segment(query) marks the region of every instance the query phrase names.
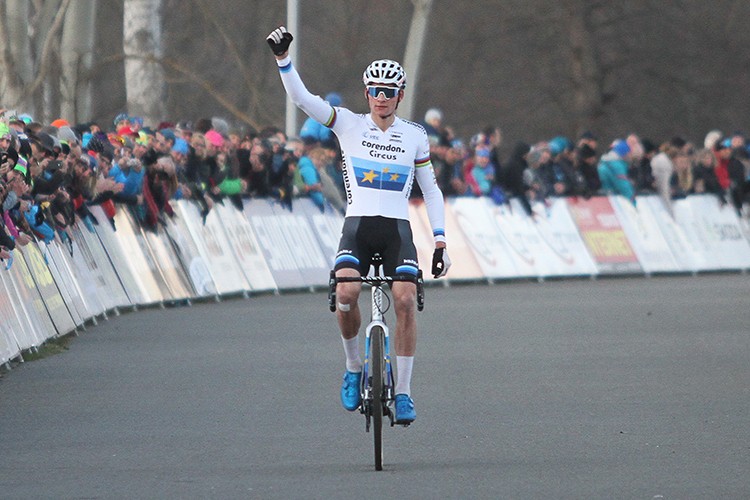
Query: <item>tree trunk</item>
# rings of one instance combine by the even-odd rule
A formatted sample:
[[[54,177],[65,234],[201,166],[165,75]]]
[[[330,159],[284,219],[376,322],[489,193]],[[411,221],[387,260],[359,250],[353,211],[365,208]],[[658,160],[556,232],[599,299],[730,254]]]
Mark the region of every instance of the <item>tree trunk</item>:
[[[402,117],[409,120],[413,119],[414,108],[417,96],[416,93],[418,86],[419,70],[425,38],[426,38],[429,15],[432,7],[432,0],[412,0],[414,5],[414,11],[408,37],[404,58],[404,67],[407,74],[407,82],[408,88],[398,114]]]
[[[29,96],[24,94],[24,88],[33,78],[34,72],[30,41],[27,31],[27,25],[30,14],[29,3],[25,0],[6,0],[0,7],[4,11],[0,21],[0,94],[3,98],[1,103],[5,108],[16,110],[20,113],[32,112],[32,102]]]
[[[94,36],[96,9],[96,0],[78,0],[72,2],[66,15],[62,34],[60,54],[61,60],[61,94],[60,115],[72,123],[78,123],[87,120],[91,115],[92,105],[90,74],[93,60]]]
[[[146,123],[157,124],[164,118],[164,90],[165,82],[163,69],[160,62],[162,57],[161,22],[161,0],[124,0],[123,46],[125,57],[125,71],[127,106],[129,114],[142,117]]]
[[[581,133],[585,129],[593,126],[601,113],[601,89],[599,83],[601,79],[600,70],[595,53],[593,51],[591,36],[589,32],[587,7],[579,0],[568,0],[564,5],[570,44],[570,65],[573,89],[572,119],[577,133]]]

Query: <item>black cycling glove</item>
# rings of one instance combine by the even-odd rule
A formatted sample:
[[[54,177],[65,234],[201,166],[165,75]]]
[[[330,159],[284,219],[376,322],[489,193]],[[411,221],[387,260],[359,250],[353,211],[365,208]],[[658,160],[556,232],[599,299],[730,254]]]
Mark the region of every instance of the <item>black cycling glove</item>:
[[[285,27],[281,26],[269,34],[266,40],[275,55],[279,56],[287,52],[293,38],[292,34],[288,32]]]
[[[432,273],[434,278],[445,276],[451,264],[446,248],[436,248],[433,254],[432,265]]]

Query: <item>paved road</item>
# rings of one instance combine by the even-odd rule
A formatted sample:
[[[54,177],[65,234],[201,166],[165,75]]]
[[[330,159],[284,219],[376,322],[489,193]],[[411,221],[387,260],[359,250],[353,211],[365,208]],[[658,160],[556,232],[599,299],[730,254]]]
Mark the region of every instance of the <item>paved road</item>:
[[[426,311],[419,316],[420,340],[413,387],[419,418],[411,428],[385,429],[385,471],[373,472],[371,435],[365,434],[363,418],[340,409],[337,392],[342,363],[341,347],[323,294],[295,294],[123,314],[81,334],[63,354],[20,366],[0,379],[0,498],[402,498],[750,498],[750,277],[738,275],[509,283],[428,289]]]

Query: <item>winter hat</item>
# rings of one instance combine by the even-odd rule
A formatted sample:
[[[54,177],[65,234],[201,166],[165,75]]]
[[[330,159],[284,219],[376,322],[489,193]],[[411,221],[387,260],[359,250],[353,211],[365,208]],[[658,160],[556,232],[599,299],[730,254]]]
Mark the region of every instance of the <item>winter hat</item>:
[[[210,130],[205,133],[205,137],[210,143],[216,147],[223,147],[224,140],[220,133],[214,130]]]
[[[619,139],[614,142],[612,147],[612,151],[614,151],[619,157],[623,158],[628,155],[632,151],[626,141]]]
[[[183,155],[187,155],[188,153],[188,143],[182,138],[177,138],[172,148],[172,151]]]
[[[340,106],[342,103],[342,99],[341,97],[338,93],[334,92],[330,92],[332,93],[328,93],[325,97],[325,100],[332,106]]]

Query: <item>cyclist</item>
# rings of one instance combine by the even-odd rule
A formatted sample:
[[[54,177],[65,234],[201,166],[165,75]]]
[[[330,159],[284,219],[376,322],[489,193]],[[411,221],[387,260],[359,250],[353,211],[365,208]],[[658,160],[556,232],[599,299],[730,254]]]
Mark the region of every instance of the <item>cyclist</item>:
[[[335,107],[307,90],[288,55],[288,48],[294,37],[282,26],[273,31],[266,39],[275,56],[284,87],[294,103],[308,115],[334,131],[342,149],[344,180],[347,198],[347,209],[334,268],[338,277],[357,277],[368,273],[373,253],[382,255],[384,274],[418,276],[417,255],[408,218],[408,201],[414,177],[422,190],[435,242],[431,273],[437,278],[446,274],[450,266],[444,229],[444,199],[436,182],[429,154],[429,141],[423,126],[397,117],[395,113],[399,103],[403,98],[407,75],[397,62],[383,59],[372,62],[363,73],[364,95],[370,110],[368,114],[357,114],[343,107]],[[395,349],[398,374],[395,390],[395,420],[401,424],[411,423],[416,417],[410,386],[416,342],[416,284],[405,282],[393,282],[392,291],[396,316]],[[346,358],[346,369],[341,389],[342,404],[349,411],[355,411],[360,404],[360,386],[362,363],[359,351],[358,336],[361,320],[358,299],[361,287],[360,283],[338,283],[337,288],[337,316]]]

